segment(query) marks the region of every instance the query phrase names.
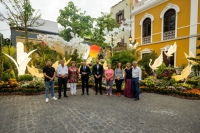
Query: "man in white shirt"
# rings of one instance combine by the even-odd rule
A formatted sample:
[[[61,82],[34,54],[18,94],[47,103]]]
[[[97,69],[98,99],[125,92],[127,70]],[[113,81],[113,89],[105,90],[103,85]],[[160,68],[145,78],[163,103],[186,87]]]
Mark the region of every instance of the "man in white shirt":
[[[61,99],[61,95],[62,85],[64,89],[64,97],[68,97],[66,92],[67,88],[66,86],[67,84],[68,71],[68,67],[65,65],[64,64],[64,60],[60,60],[60,65],[58,65],[57,69],[58,83],[59,88],[58,89],[59,92],[58,99]]]
[[[137,66],[137,62],[135,61],[133,61],[132,76],[132,88],[134,93],[134,97],[136,101],[139,100],[139,92],[140,94],[139,89],[139,84],[142,79],[142,73],[141,68]]]

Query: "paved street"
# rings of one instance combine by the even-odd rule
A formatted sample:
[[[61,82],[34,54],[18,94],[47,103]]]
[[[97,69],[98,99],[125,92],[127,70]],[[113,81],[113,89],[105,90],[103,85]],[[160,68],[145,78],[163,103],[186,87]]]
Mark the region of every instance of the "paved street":
[[[200,133],[200,101],[194,100],[188,100],[162,95],[147,93],[141,93],[141,100],[135,101],[132,99],[125,98],[124,96],[120,97],[114,96],[109,97],[104,94],[103,96],[99,95],[96,96],[94,92],[90,90],[90,96],[84,95],[83,97],[80,90],[78,90],[78,95],[67,98],[63,98],[60,100],[54,101],[50,99],[49,103],[45,103],[45,95],[31,96],[0,96],[0,133],[39,133],[105,133]]]

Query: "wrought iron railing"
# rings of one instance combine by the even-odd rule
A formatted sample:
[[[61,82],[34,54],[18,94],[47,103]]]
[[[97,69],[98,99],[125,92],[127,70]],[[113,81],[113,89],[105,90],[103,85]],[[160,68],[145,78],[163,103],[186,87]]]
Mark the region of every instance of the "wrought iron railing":
[[[173,31],[168,31],[163,33],[163,40],[165,40],[174,39],[175,37],[175,30],[171,30]]]
[[[145,36],[144,38],[143,36],[142,43],[144,44],[151,43],[151,36]]]

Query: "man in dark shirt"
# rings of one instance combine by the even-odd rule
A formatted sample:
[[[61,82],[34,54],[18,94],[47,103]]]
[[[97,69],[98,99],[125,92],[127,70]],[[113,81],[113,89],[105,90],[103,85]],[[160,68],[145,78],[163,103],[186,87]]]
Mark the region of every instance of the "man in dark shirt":
[[[53,100],[57,100],[57,99],[54,95],[54,79],[56,76],[55,70],[52,66],[52,65],[51,61],[47,61],[46,65],[43,69],[44,78],[45,82],[46,91],[45,92],[46,96],[46,100],[44,101],[48,102],[49,100],[48,96],[49,90],[49,85],[51,89],[51,95]]]

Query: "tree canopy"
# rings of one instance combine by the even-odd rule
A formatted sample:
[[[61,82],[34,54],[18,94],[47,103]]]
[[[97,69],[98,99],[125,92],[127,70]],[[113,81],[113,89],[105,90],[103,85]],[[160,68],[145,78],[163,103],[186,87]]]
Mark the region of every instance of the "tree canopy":
[[[6,8],[7,12],[6,16],[1,13],[0,12],[0,17],[7,21],[10,26],[13,27],[23,29],[25,32],[24,37],[25,35],[25,42],[27,45],[28,41],[28,27],[37,27],[42,25],[45,23],[41,22],[41,23],[37,21],[42,17],[38,9],[36,12],[36,10],[32,8],[31,3],[30,4],[29,0],[1,0],[0,3],[2,3]]]
[[[79,35],[79,36],[83,38],[87,36],[91,36],[92,32],[94,18],[88,15],[86,15],[86,12],[81,12],[81,9],[75,6],[73,2],[71,1],[70,1],[67,6],[59,11],[60,12],[60,16],[57,18],[57,22],[63,26],[64,28],[64,30],[60,32],[60,36],[64,38],[65,40],[69,41],[72,37],[70,33],[71,32],[72,32]]]
[[[103,47],[108,46],[108,45],[104,43],[104,39],[105,40],[103,37],[104,35],[103,31],[106,27],[108,30],[109,31],[110,31],[114,28],[119,27],[119,26],[115,19],[111,18],[111,15],[113,14],[109,14],[101,12],[101,16],[96,19],[95,22],[96,22],[95,27],[93,31],[93,35],[91,39],[94,42],[98,45]]]

